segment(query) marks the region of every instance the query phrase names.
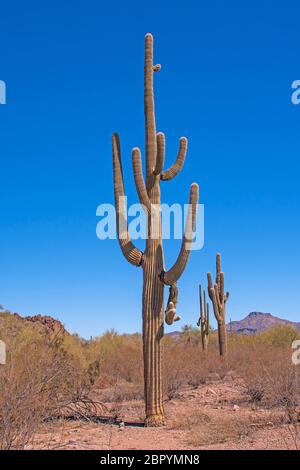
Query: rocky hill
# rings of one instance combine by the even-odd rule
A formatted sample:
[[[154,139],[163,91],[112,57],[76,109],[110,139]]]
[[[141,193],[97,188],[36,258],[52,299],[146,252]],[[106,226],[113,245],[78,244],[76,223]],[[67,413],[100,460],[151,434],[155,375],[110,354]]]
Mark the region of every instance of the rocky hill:
[[[46,330],[50,333],[61,333],[65,335],[69,334],[66,330],[63,324],[58,320],[48,315],[37,315],[33,316],[28,316],[24,318],[25,321],[40,324]]]
[[[34,324],[39,330],[44,332],[48,334],[69,335],[63,324],[58,320],[48,315],[42,315],[28,316],[24,317],[17,313],[12,313],[8,311],[0,312],[0,330],[9,322],[16,330],[20,329],[24,325],[29,324]]]
[[[255,334],[268,329],[271,327],[279,325],[287,325],[291,326],[300,331],[300,322],[293,322],[274,316],[270,313],[252,312],[243,319],[238,321],[233,321],[226,326],[229,331],[230,327],[232,331],[236,333],[247,334]]]

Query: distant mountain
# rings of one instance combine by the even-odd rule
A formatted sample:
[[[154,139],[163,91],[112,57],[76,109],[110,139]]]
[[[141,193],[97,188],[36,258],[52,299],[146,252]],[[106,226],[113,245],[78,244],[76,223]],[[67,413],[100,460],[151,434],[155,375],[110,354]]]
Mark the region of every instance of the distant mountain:
[[[173,338],[176,339],[180,337],[182,333],[181,331],[172,331],[174,332],[165,333],[165,336],[168,336]]]
[[[230,331],[230,327],[234,333],[250,335],[257,334],[270,328],[274,326],[281,325],[286,325],[296,328],[300,333],[300,322],[294,322],[287,320],[274,316],[270,313],[254,312],[250,312],[244,319],[237,321],[233,321],[227,324],[227,331]],[[174,331],[169,333],[165,333],[166,336],[170,336],[175,339],[181,336],[182,332],[178,331]]]
[[[227,325],[227,330],[231,330],[235,333],[247,334],[249,335],[259,333],[270,328],[271,327],[279,325],[288,325],[293,327],[300,332],[300,322],[293,322],[274,316],[270,313],[252,312],[243,319],[239,321],[233,321]]]

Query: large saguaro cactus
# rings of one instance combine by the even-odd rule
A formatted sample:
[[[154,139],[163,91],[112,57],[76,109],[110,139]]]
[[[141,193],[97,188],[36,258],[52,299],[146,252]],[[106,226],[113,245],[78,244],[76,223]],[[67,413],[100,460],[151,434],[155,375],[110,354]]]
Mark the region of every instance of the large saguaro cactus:
[[[221,255],[217,253],[216,260],[216,281],[214,285],[213,285],[211,272],[207,274],[208,284],[208,289],[209,295],[213,305],[214,314],[216,318],[218,326],[219,352],[221,357],[226,357],[227,353],[227,343],[226,320],[226,303],[229,297],[229,292],[224,293],[224,272],[221,272]]]
[[[163,171],[165,156],[165,137],[162,132],[156,133],[153,85],[153,74],[160,70],[160,65],[153,65],[153,36],[148,33],[145,37],[144,88],[144,107],[146,140],[145,144],[146,162],[146,181],[144,180],[140,149],[136,147],[132,150],[132,163],[135,183],[138,196],[141,203],[147,214],[147,233],[146,248],[144,253],[134,246],[129,234],[124,211],[124,188],[119,137],[114,133],[112,139],[114,179],[114,190],[119,244],[125,257],[131,264],[143,267],[143,289],[142,300],[143,334],[144,382],[146,419],[145,424],[149,426],[158,426],[164,424],[162,376],[162,342],[164,327],[164,285],[172,286],[178,281],[186,266],[190,253],[193,232],[195,228],[196,213],[198,200],[198,185],[194,183],[190,188],[189,209],[183,238],[179,255],[172,268],[165,270],[162,236],[160,205],[160,182],[168,181],[174,178],[181,170],[185,159],[187,148],[187,138],[181,137],[177,159],[169,169]]]
[[[200,328],[201,332],[201,336],[202,346],[203,351],[206,351],[208,347],[209,339],[210,328],[209,319],[209,305],[207,301],[206,303],[206,292],[207,291],[203,290],[203,296],[202,293],[202,288],[200,284],[199,289],[200,311],[200,316],[198,321],[197,324]]]

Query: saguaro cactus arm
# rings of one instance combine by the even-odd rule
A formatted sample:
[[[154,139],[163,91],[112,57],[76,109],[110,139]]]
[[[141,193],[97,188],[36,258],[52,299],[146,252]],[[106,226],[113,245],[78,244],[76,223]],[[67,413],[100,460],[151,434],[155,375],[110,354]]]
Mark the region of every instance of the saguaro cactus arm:
[[[209,304],[207,301],[206,305],[206,309],[207,313],[206,318],[207,316],[207,334],[209,334],[210,322],[209,308]]]
[[[162,272],[160,277],[163,283],[167,285],[171,285],[178,281],[184,270],[188,261],[190,255],[193,235],[195,228],[197,209],[198,200],[199,196],[199,188],[197,183],[193,183],[190,188],[189,208],[186,223],[184,234],[182,241],[180,252],[176,261],[172,267],[166,272]]]
[[[114,187],[114,191],[116,214],[116,220],[118,239],[123,254],[130,263],[136,266],[141,266],[143,258],[143,253],[135,247],[131,240],[128,230],[127,224],[125,207],[123,207],[125,195],[124,186],[122,167],[120,145],[119,136],[115,133],[112,137],[113,159]]]
[[[208,287],[208,291],[210,294],[210,289],[213,288],[212,275],[211,273],[207,273]]]
[[[132,151],[132,163],[135,183],[140,203],[145,207],[148,213],[151,213],[151,205],[150,201],[145,184],[142,169],[141,153],[139,148],[135,147]]]
[[[220,285],[221,268],[221,257],[220,253],[217,253],[216,258],[216,284],[219,285]]]
[[[222,318],[220,314],[219,306],[215,289],[214,288],[210,288],[209,291],[209,295],[211,299],[213,306],[213,308],[216,319],[218,322],[222,320]]]
[[[167,181],[173,179],[181,170],[183,166],[186,157],[187,149],[188,142],[186,137],[182,137],[180,138],[179,149],[178,154],[176,160],[171,167],[164,171],[161,175],[161,180],[163,181]]]
[[[157,143],[157,153],[156,164],[154,172],[155,177],[156,176],[160,175],[163,169],[165,158],[165,137],[164,133],[160,132],[159,132],[156,137]]]
[[[220,272],[219,277],[220,282],[219,287],[220,285],[219,292],[220,303],[223,304],[224,300],[224,285],[225,287],[224,279],[224,272]]]
[[[169,296],[167,304],[167,306],[165,314],[165,320],[168,325],[172,325],[173,323],[174,322],[180,320],[181,318],[176,312],[176,306],[178,302],[178,289],[176,283],[169,287]]]
[[[203,293],[204,301],[203,299],[204,307],[204,331],[206,336],[210,335],[209,334],[209,305],[207,301],[206,300],[206,292],[205,289]]]
[[[209,321],[209,306],[207,302],[206,301],[206,293],[205,288],[202,292],[202,288],[200,284],[199,286],[199,290],[200,310],[200,316],[198,321],[197,324],[200,328],[201,332],[201,337],[202,347],[203,351],[206,351],[208,347],[210,330]]]

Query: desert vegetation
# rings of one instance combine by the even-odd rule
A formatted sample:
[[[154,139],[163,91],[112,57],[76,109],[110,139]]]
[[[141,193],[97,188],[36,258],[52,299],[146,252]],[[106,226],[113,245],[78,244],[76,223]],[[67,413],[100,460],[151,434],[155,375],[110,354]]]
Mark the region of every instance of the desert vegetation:
[[[32,446],[38,434],[43,431],[54,422],[61,423],[71,419],[84,423],[102,421],[104,416],[112,423],[127,420],[127,403],[143,403],[144,394],[143,381],[143,343],[141,334],[121,335],[114,331],[109,331],[100,336],[88,341],[66,332],[49,331],[39,322],[28,322],[5,312],[0,315],[0,335],[7,344],[7,364],[0,367],[0,448],[5,449],[18,449]],[[206,351],[202,350],[201,330],[187,327],[176,337],[167,336],[163,339],[165,352],[163,368],[164,382],[163,403],[172,405],[182,401],[184,394],[200,391],[209,383],[220,383],[230,376],[232,381],[237,379],[242,395],[234,406],[269,412],[271,416],[261,422],[259,426],[279,425],[283,426],[282,436],[292,436],[295,447],[299,445],[299,389],[300,369],[291,363],[291,342],[300,336],[292,327],[278,326],[255,336],[247,336],[235,334],[228,335],[228,353],[226,362],[219,355],[218,331],[211,331],[209,344]],[[246,415],[240,416],[238,412],[231,418],[225,410],[219,417],[209,415],[193,402],[185,401],[182,412],[166,414],[170,429],[184,429],[187,433],[187,441],[193,446],[234,439],[239,431],[246,428],[253,430],[253,423]],[[135,420],[143,423],[143,414],[141,408]],[[211,434],[206,434],[211,427]]]

